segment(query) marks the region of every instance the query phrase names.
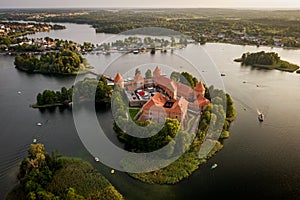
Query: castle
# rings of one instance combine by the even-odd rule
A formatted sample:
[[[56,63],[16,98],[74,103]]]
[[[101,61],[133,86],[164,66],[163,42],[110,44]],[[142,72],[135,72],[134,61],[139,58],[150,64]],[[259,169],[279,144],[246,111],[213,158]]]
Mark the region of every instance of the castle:
[[[138,119],[142,121],[149,120],[156,122],[163,122],[167,118],[176,119],[183,124],[186,122],[188,112],[199,113],[206,108],[206,106],[210,104],[210,101],[204,97],[205,92],[205,88],[201,81],[193,89],[189,86],[170,79],[162,75],[161,69],[157,66],[153,72],[153,77],[149,79],[145,79],[140,73],[136,74],[132,81],[125,82],[119,72],[114,79],[114,83],[119,85],[124,88],[129,102],[129,106],[142,107],[138,114]]]

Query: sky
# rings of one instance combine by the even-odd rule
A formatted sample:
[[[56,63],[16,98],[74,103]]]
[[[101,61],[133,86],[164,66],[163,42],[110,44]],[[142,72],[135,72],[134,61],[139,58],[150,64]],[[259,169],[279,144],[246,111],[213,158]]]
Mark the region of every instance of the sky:
[[[0,0],[0,8],[50,8],[83,7],[101,7],[99,8],[108,7],[152,7],[174,7],[178,8],[191,7],[204,7],[227,8],[291,8],[295,9],[300,8],[300,0]]]

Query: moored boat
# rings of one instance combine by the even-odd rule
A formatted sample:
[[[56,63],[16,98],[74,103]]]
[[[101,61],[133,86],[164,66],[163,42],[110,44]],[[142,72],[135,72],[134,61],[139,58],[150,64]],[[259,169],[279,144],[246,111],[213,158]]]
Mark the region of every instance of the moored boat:
[[[258,116],[258,120],[261,122],[264,121],[264,116],[261,112]]]

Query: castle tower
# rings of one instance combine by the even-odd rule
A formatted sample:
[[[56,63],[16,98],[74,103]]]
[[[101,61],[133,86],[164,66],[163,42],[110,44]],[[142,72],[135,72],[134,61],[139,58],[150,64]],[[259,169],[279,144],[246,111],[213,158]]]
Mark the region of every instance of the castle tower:
[[[153,72],[153,77],[156,78],[160,77],[162,74],[161,69],[157,66]]]
[[[123,89],[124,87],[124,81],[120,73],[117,73],[116,77],[114,79],[114,84],[119,84]]]
[[[194,89],[195,93],[195,96],[198,97],[199,95],[204,96],[205,92],[205,88],[202,82],[198,82],[195,87]]]

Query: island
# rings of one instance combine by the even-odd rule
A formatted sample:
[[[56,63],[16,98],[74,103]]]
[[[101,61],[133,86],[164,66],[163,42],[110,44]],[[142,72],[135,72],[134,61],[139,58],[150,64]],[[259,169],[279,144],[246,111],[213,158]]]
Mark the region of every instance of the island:
[[[222,140],[229,137],[229,129],[231,122],[235,119],[236,115],[232,99],[221,90],[217,89],[212,86],[208,89],[205,85],[190,74],[186,72],[173,72],[170,78],[163,76],[161,69],[157,66],[153,72],[147,71],[144,78],[138,69],[133,80],[129,82],[125,82],[121,75],[117,74],[114,80],[115,86],[112,96],[112,107],[115,118],[114,129],[120,141],[124,143],[127,151],[139,153],[148,152],[152,152],[160,149],[166,145],[171,143],[172,147],[167,150],[161,155],[161,159],[167,159],[175,153],[174,148],[182,153],[179,159],[162,169],[146,173],[129,173],[129,175],[139,180],[147,183],[166,184],[175,184],[191,175],[198,167],[223,147]],[[126,134],[134,129],[135,124],[142,126],[146,126],[151,130],[155,131],[156,135],[146,138],[139,138]],[[200,157],[199,152],[201,148],[209,148],[206,145],[202,146],[205,141],[213,147],[207,155]],[[136,166],[136,161],[128,159],[122,163],[124,168],[129,169]],[[157,124],[166,120],[162,129],[157,130]],[[213,138],[212,135],[217,132],[221,133],[218,139]],[[125,106],[122,102],[128,102],[129,106],[129,114]],[[179,139],[177,142],[173,140],[177,134]],[[140,131],[140,135],[146,134]],[[128,116],[132,118],[131,122]],[[190,142],[191,146],[187,146]],[[161,111],[164,110],[165,114]]]
[[[123,197],[107,179],[99,173],[94,170],[91,164],[81,159],[75,158],[62,157],[55,152],[51,155],[45,152],[45,148],[43,144],[38,143],[30,144],[30,148],[28,152],[28,157],[21,162],[18,176],[19,184],[10,191],[6,198],[7,200],[44,199],[49,199],[53,200],[57,199],[66,200],[74,199],[81,200],[85,199],[90,200],[98,199],[117,200],[125,199]]]
[[[39,56],[33,54],[27,53],[22,54],[15,57],[15,61],[14,63],[17,69],[31,73],[38,73],[56,75],[75,75],[87,73],[87,64],[84,58],[79,54],[74,52],[69,49],[64,49],[57,52],[51,52],[43,53]]]
[[[241,62],[242,65],[250,66],[258,68],[269,69],[274,69],[282,71],[290,72],[294,72],[299,69],[299,66],[286,61],[282,60],[281,59],[277,53],[273,52],[269,52],[261,51],[262,52],[250,53],[244,53],[241,58],[236,59],[233,61],[237,62]]]
[[[78,98],[77,102],[84,102],[89,101],[92,99],[96,101],[94,102],[100,105],[105,105],[110,104],[111,100],[110,97],[112,89],[112,86],[108,85],[107,81],[104,76],[101,76],[99,80],[92,78],[86,78],[83,80],[78,82],[70,88],[62,87],[60,91],[49,90],[45,90],[42,92],[37,94],[36,99],[36,103],[30,106],[33,108],[44,108],[60,106],[68,106],[72,105],[73,92],[75,93],[74,98]],[[92,92],[89,88],[95,88],[95,93]],[[75,91],[72,89],[75,88]]]

